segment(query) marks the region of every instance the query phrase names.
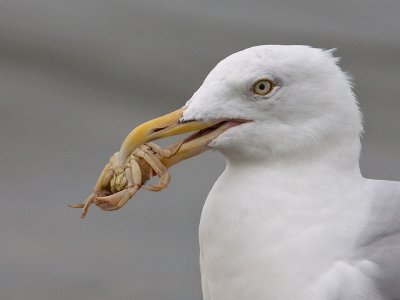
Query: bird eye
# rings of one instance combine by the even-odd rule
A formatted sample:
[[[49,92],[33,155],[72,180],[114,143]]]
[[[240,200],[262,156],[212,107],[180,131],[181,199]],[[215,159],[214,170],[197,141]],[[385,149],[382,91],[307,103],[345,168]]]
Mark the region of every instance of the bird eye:
[[[273,89],[275,85],[271,80],[267,79],[261,79],[254,83],[252,89],[255,94],[263,96],[267,95]]]

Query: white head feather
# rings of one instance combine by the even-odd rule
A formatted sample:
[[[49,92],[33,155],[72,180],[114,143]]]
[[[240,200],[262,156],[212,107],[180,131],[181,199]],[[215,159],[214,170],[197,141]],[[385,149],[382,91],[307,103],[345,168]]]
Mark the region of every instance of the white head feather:
[[[338,59],[333,56],[331,50],[324,50],[305,46],[268,45],[252,47],[236,53],[222,60],[209,74],[201,86],[188,102],[188,108],[184,115],[184,119],[200,119],[237,118],[255,120],[253,122],[234,127],[215,139],[210,146],[221,151],[230,160],[274,157],[296,155],[300,153],[319,153],[322,145],[335,145],[346,148],[351,148],[351,163],[358,160],[360,146],[359,137],[362,132],[362,117],[355,98],[349,78],[337,65]],[[255,95],[252,91],[253,83],[261,78],[269,78],[278,85],[266,96]]]

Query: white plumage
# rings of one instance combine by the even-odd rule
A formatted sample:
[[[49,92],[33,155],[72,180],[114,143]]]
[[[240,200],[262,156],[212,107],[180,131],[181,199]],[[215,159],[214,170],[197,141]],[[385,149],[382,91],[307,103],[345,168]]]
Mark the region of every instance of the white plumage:
[[[360,138],[362,131],[362,118],[348,78],[339,68],[331,52],[304,46],[276,46],[257,46],[234,54],[219,63],[209,74],[202,85],[189,101],[183,119],[241,118],[254,121],[230,129],[211,142],[210,146],[223,153],[227,161],[227,167],[210,192],[203,209],[200,225],[201,270],[204,300],[267,300],[393,299],[400,298],[400,183],[365,179],[361,175],[359,166]],[[269,78],[278,84],[273,91],[265,97],[251,94],[251,84],[258,78]]]

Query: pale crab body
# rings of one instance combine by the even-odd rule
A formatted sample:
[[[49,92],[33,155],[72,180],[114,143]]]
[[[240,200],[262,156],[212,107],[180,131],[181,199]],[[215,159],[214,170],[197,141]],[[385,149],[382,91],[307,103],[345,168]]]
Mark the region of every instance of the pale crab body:
[[[217,136],[232,127],[242,123],[240,120],[230,121],[219,120],[201,121],[186,121],[182,119],[186,106],[176,111],[143,124],[133,129],[121,145],[120,151],[113,154],[101,173],[92,192],[84,202],[70,206],[74,208],[82,208],[81,217],[85,217],[90,206],[94,204],[106,211],[118,210],[123,207],[134,194],[142,187],[151,191],[159,191],[168,186],[170,179],[168,168],[175,164],[208,150],[208,144]],[[176,135],[193,131],[197,132],[166,148],[162,148],[151,141],[172,135]],[[158,183],[154,185],[145,185],[146,181],[154,176],[160,177]]]
[[[69,206],[76,208],[82,208],[82,218],[86,215],[90,206],[94,203],[103,210],[109,211],[119,209],[124,206],[133,195],[142,187],[148,190],[155,191],[159,191],[167,187],[170,181],[170,176],[167,169],[160,160],[161,158],[173,156],[180,147],[165,148],[164,149],[153,143],[146,143],[137,148],[130,154],[122,165],[120,163],[120,156],[119,152],[114,153],[111,157],[108,164],[104,168],[99,177],[93,191],[83,203]],[[160,178],[159,182],[154,185],[144,185],[147,180],[156,175]]]

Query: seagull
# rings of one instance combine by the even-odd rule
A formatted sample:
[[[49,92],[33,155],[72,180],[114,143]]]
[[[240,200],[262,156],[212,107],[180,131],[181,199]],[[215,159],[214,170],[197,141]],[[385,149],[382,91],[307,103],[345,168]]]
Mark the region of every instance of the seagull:
[[[185,139],[175,161],[185,159],[209,149],[220,151],[226,159],[226,168],[209,193],[202,211],[199,230],[201,279],[204,300],[338,300],[389,300],[400,299],[400,182],[365,179],[360,172],[359,161],[361,146],[360,137],[363,131],[362,118],[349,76],[341,70],[333,50],[325,50],[302,45],[265,45],[249,48],[231,55],[219,62],[184,107],[172,113],[140,125],[127,136],[120,149],[121,164],[134,149],[146,142],[191,131],[198,130],[193,135]]]

